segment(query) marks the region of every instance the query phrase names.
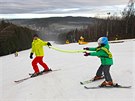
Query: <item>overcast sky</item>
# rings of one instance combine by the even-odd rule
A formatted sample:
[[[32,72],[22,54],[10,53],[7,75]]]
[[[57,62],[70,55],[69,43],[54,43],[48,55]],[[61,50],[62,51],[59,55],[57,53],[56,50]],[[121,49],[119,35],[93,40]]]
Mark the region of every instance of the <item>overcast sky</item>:
[[[125,8],[128,3],[129,0],[0,0],[0,18],[36,18],[43,17],[60,16],[85,16],[89,17],[100,16],[107,16],[108,11],[109,12],[112,14],[116,13],[117,14],[118,14]]]

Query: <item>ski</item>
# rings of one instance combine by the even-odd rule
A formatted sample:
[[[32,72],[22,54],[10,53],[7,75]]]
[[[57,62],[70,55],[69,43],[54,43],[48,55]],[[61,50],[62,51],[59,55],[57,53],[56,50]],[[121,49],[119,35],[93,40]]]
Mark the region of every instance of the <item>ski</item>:
[[[41,71],[39,72],[39,75],[42,75],[43,73],[48,73],[48,72],[51,72],[52,70],[49,71]],[[32,76],[33,75],[33,73],[29,73],[30,76]],[[53,70],[54,71],[54,70]]]
[[[83,85],[97,81],[104,79],[104,78],[96,80],[94,80],[93,78],[89,80],[86,80],[79,83],[82,85]]]
[[[14,81],[16,83],[20,83],[29,79],[33,78],[35,78],[30,76],[28,77]],[[62,70],[60,69],[56,69],[51,71],[45,72],[44,72],[34,77],[37,77],[41,75],[47,74],[52,72]]]
[[[93,79],[89,79],[91,80],[88,80],[80,82],[81,85],[84,85],[95,81]]]
[[[88,86],[84,86],[85,89],[94,89],[107,88],[131,88],[133,86],[124,86],[117,84],[113,86],[99,86],[101,85],[92,87]]]

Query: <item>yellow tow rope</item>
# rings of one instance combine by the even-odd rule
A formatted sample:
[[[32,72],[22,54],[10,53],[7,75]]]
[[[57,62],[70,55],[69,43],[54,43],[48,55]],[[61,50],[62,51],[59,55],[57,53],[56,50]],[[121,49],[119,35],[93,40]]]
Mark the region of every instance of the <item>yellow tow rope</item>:
[[[58,48],[53,46],[49,46],[50,48],[55,50],[58,51],[66,53],[78,53],[89,52],[86,50],[66,50]]]

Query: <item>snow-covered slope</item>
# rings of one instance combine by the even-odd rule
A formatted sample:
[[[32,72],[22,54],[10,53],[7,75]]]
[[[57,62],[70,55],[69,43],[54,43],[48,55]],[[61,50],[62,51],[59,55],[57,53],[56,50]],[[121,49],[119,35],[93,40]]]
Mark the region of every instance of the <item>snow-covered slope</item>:
[[[33,72],[33,70],[31,64],[32,59],[29,59],[30,50],[19,52],[19,56],[15,58],[14,54],[13,54],[6,56],[0,57],[0,101],[134,101],[135,99],[134,87],[135,83],[134,84],[135,78],[134,80],[135,52],[135,40],[125,40],[124,43],[112,43],[110,44],[114,59],[114,64],[111,68],[111,74],[114,81],[119,83],[123,85],[132,85],[132,89],[102,89],[86,90],[83,86],[78,83],[81,81],[86,80],[95,76],[96,71],[98,68],[100,64],[100,60],[96,57],[85,57],[84,58],[83,53],[64,53],[60,52],[50,49],[47,47],[45,47],[45,55],[44,60],[50,68],[55,69],[61,69],[60,71],[54,72],[34,78],[30,79],[19,84],[16,84],[14,81],[28,76],[28,73]],[[90,43],[86,45],[79,45],[77,43],[73,44],[61,45],[53,44],[53,45],[59,48],[63,49],[72,50],[76,50],[81,49],[88,46],[90,47],[97,46],[97,43]],[[104,81],[99,81],[89,84],[86,85],[90,86],[95,86],[100,84]],[[44,69],[43,68],[39,66],[40,70]]]

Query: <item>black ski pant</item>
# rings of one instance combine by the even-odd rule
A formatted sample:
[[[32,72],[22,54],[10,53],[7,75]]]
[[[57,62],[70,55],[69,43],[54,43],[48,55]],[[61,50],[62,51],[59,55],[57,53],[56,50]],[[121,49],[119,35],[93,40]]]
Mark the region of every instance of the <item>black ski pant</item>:
[[[105,80],[108,81],[112,81],[112,79],[110,73],[110,69],[111,65],[100,65],[99,69],[97,71],[96,76],[102,76],[102,74],[104,74]]]

